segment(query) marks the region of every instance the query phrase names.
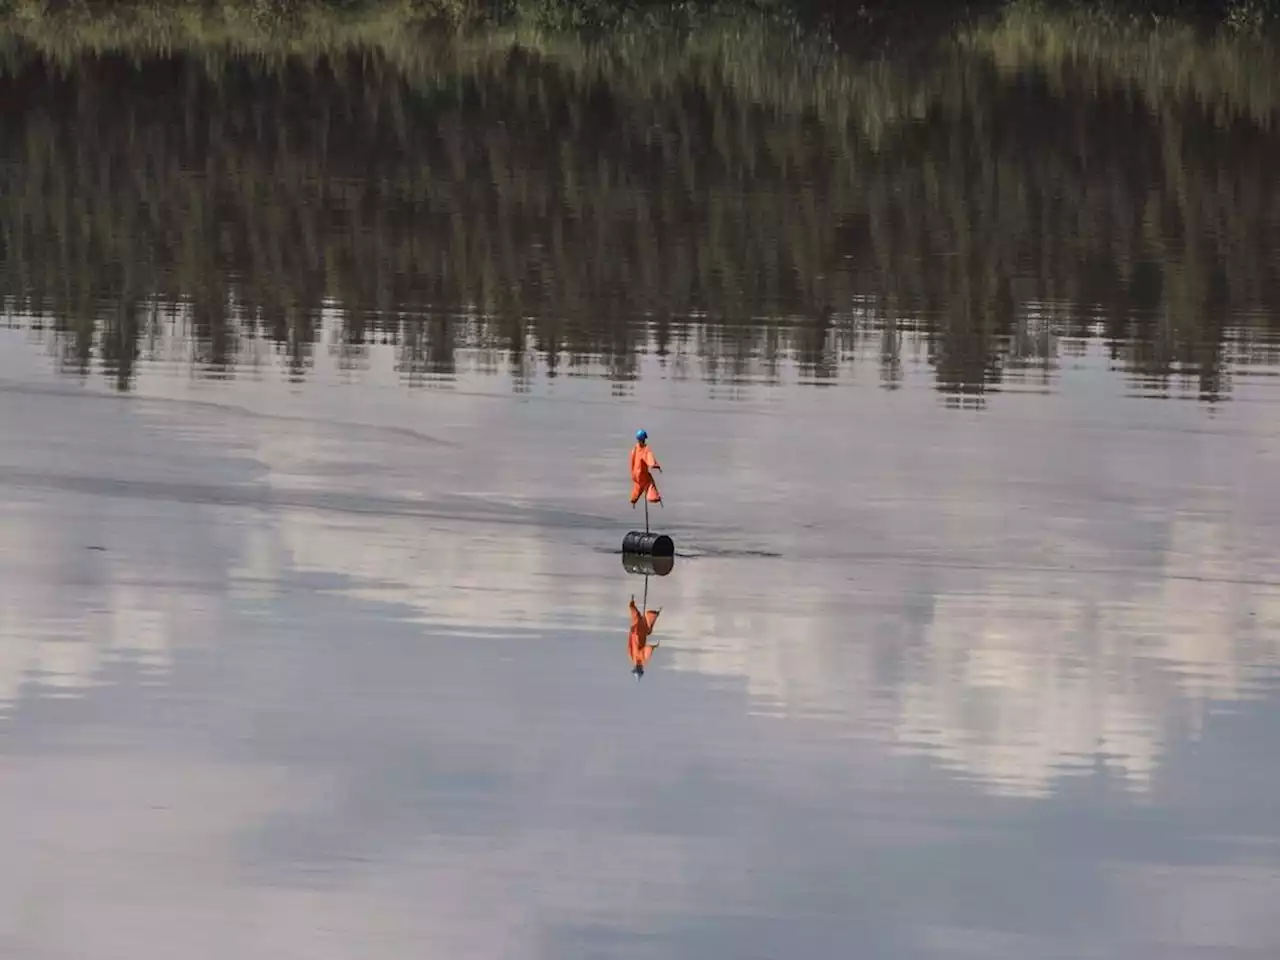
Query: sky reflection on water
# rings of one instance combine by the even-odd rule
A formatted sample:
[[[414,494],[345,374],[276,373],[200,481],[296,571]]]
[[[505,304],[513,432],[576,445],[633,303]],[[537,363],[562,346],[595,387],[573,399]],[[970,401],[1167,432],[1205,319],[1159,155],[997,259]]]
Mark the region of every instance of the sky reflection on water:
[[[654,371],[617,398],[606,380],[568,380],[514,394],[486,375],[459,376],[452,389],[406,391],[388,357],[353,378],[325,357],[303,384],[279,375],[211,382],[145,366],[132,394],[66,380],[13,330],[4,333],[3,677],[6,844],[24,869],[9,874],[0,931],[16,956],[115,955],[145,929],[157,950],[176,956],[261,955],[282,946],[320,956],[393,956],[414,948],[492,956],[826,955],[859,943],[873,956],[1190,956],[1198,948],[1269,952],[1280,933],[1266,904],[1280,891],[1269,744],[1276,733],[1280,592],[1267,563],[1276,523],[1277,438],[1261,404],[1203,406],[1125,397],[1124,385],[1079,374],[1088,388],[997,400],[982,411],[949,410],[926,391],[886,392],[856,379],[828,391],[751,384],[733,401]],[[627,600],[644,582],[624,571],[615,550],[631,515],[621,472],[630,431],[641,415],[667,468],[662,522],[687,558],[648,586],[663,641],[641,683],[628,672]]]

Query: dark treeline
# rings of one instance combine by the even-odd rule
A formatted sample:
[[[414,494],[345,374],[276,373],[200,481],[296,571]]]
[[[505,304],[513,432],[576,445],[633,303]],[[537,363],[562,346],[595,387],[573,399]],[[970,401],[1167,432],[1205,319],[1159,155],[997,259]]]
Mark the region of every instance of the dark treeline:
[[[1262,29],[1280,20],[1280,0],[968,0],[964,3],[951,0],[761,0],[0,0],[0,14],[33,19],[179,11],[184,15],[226,17],[259,29],[272,29],[316,10],[354,17],[389,11],[402,19],[461,28],[522,22],[557,28],[604,28],[689,20],[707,13],[737,15],[765,15],[807,26],[822,25],[851,40],[861,35],[906,37],[928,26],[1019,8],[1055,13],[1079,13],[1101,21],[1150,23],[1173,20],[1210,27],[1223,26],[1238,30]]]
[[[373,339],[395,343],[406,371],[450,371],[459,347],[489,347],[521,363],[533,353],[549,364],[594,360],[628,377],[644,349],[697,351],[717,376],[791,356],[813,377],[835,376],[841,357],[872,346],[892,382],[906,344],[926,350],[942,390],[981,393],[1019,366],[1051,365],[1062,338],[1103,339],[1133,374],[1151,383],[1189,376],[1206,398],[1225,393],[1229,350],[1248,358],[1271,350],[1280,281],[1280,153],[1274,100],[1181,82],[1165,86],[1072,57],[1002,71],[1000,61],[1018,57],[1018,40],[989,35],[901,71],[891,62],[858,65],[766,49],[744,34],[663,51],[495,41],[446,53],[417,69],[370,51],[268,63],[260,58],[104,55],[57,63],[46,54],[10,44],[0,91],[0,296],[13,308],[46,316],[69,363],[86,369],[95,356],[127,387],[138,359],[174,315],[186,318],[201,367],[232,368],[247,338],[269,338],[303,371],[327,305],[342,311],[342,348],[356,354]]]

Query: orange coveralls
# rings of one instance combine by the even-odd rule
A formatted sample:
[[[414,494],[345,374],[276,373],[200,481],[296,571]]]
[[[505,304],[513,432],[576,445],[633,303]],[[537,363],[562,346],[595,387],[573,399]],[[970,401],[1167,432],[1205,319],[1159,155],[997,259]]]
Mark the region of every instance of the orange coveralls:
[[[647,494],[647,500],[651,503],[661,502],[661,497],[650,469],[662,469],[649,445],[637,442],[632,449],[630,455],[630,470],[633,483],[630,502],[634,507],[642,494]]]

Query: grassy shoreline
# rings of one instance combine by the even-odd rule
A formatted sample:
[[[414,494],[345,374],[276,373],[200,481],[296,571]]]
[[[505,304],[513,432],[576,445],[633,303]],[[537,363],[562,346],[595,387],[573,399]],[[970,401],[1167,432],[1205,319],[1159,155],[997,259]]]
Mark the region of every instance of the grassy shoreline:
[[[607,72],[611,83],[629,75],[637,93],[710,77],[729,83],[744,99],[775,110],[810,113],[833,125],[855,124],[869,138],[921,112],[934,96],[893,68],[895,56],[923,54],[931,64],[977,54],[1005,73],[1033,68],[1053,77],[1091,72],[1095,84],[1133,87],[1158,111],[1170,95],[1190,95],[1208,110],[1272,129],[1280,102],[1279,48],[1272,39],[1169,20],[1155,21],[1072,3],[1068,12],[1047,0],[1014,0],[993,13],[977,11],[952,21],[944,33],[914,42],[909,54],[882,49],[872,56],[851,55],[828,31],[811,31],[777,13],[791,0],[725,0],[665,19],[652,12],[633,29],[612,30],[593,38],[576,31],[546,26],[532,5],[553,7],[553,0],[203,0],[94,2],[91,9],[84,0],[0,0],[0,73],[14,73],[32,56],[65,71],[85,56],[120,56],[137,61],[180,53],[197,58],[249,57],[269,69],[374,55],[412,85],[428,88],[492,68],[521,51],[570,71],[586,82]],[[482,29],[440,31],[440,10],[474,19],[487,9],[492,24]]]
[[[1268,172],[1279,168],[1280,75],[1270,43],[1169,24],[1098,27],[1084,15],[1046,17],[1024,6],[951,32],[920,57],[850,55],[837,44],[760,18],[704,17],[698,29],[616,31],[594,39],[525,22],[454,36],[406,29],[401,5],[299,13],[289,27],[260,28],[205,11],[81,18],[78,30],[56,30],[42,17],[0,23],[0,70],[19,107],[0,116],[0,297],[49,317],[79,364],[96,353],[118,357],[122,385],[158,322],[137,305],[157,301],[191,315],[205,363],[230,364],[243,337],[268,336],[303,366],[325,304],[342,304],[345,342],[361,344],[372,330],[402,345],[408,365],[446,360],[456,343],[540,344],[571,357],[607,357],[622,370],[634,360],[636,328],[617,319],[638,314],[672,319],[715,310],[715,362],[785,350],[820,359],[830,338],[871,335],[825,311],[870,297],[928,325],[915,346],[930,351],[940,384],[968,391],[1041,354],[1018,303],[1074,303],[1065,322],[1082,338],[1101,324],[1153,378],[1194,370],[1208,396],[1220,392],[1223,350],[1263,348],[1228,340],[1224,317],[1245,310],[1273,330],[1280,275],[1273,260],[1280,209]],[[395,318],[478,304],[479,328]]]
[[[1056,34],[1093,29],[1146,37],[1181,30],[1227,37],[1276,35],[1280,22],[1280,0],[1221,0],[1215,4],[1185,0],[974,0],[963,3],[921,0],[906,11],[884,0],[843,3],[830,0],[453,0],[0,0],[0,38],[30,42],[45,52],[157,51],[211,47],[240,51],[296,53],[342,45],[389,47],[423,42],[425,36],[505,29],[621,35],[652,31],[686,33],[734,21],[764,24],[774,31],[855,48],[920,45],[1011,22]]]

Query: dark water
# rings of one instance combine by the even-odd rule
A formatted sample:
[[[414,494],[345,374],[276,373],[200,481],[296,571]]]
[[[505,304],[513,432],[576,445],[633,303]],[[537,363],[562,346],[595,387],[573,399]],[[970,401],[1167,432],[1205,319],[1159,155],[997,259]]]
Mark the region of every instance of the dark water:
[[[608,57],[571,45],[514,50],[497,42],[424,65],[366,56],[280,65],[223,57],[56,59],[13,48],[0,80],[0,713],[0,955],[27,958],[496,957],[1273,958],[1280,950],[1280,569],[1280,133],[1265,70],[1174,54],[1185,70],[1162,79],[1123,59],[1019,60],[1007,45],[959,47],[923,61],[857,64],[728,42],[682,52]],[[653,515],[682,552],[667,577],[628,575],[616,550],[642,518],[627,506],[626,453],[638,425],[652,434],[667,503]],[[629,598],[660,611],[650,667],[637,683],[626,651]]]

